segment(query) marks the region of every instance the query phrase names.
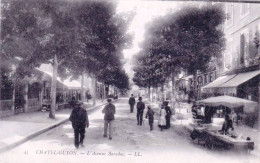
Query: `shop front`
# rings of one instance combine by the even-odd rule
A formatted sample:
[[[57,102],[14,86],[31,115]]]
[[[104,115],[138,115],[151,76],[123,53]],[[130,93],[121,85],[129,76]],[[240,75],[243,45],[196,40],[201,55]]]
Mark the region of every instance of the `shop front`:
[[[221,96],[226,95],[239,98],[244,99],[258,103],[259,94],[258,91],[259,82],[260,70],[254,70],[254,71],[238,73],[235,74],[225,75],[219,77],[214,81],[203,87],[202,88],[201,92],[202,90],[203,97],[208,98],[208,97]],[[240,109],[242,110],[243,123],[250,126],[255,126],[258,116],[258,112],[260,111],[256,108],[248,107],[244,107]]]

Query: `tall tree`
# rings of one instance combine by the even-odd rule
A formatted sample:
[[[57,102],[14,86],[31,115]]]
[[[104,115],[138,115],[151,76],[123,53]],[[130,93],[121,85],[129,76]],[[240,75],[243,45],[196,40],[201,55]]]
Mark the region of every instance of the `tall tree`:
[[[33,69],[43,63],[51,62],[53,65],[53,77],[51,91],[52,99],[51,110],[49,116],[51,118],[55,118],[56,96],[56,88],[57,72],[58,66],[66,60],[69,60],[74,54],[75,46],[74,42],[76,42],[74,35],[75,27],[75,22],[71,14],[71,6],[69,2],[65,3],[58,1],[56,2],[48,0],[40,1],[41,0],[31,1],[24,1],[14,0],[12,1],[4,1],[2,6],[7,6],[3,8],[3,19],[2,24],[8,27],[1,30],[3,47],[2,52],[8,57],[13,57],[18,56],[22,59],[21,64]]]
[[[131,36],[126,33],[127,25],[133,17],[132,15],[116,15],[116,4],[109,2],[80,2],[75,5],[74,12],[74,17],[77,23],[78,31],[77,39],[78,43],[76,54],[72,59],[74,62],[69,61],[64,63],[65,67],[69,67],[69,70],[76,79],[80,75],[86,73],[102,82],[109,84],[114,84],[114,78],[108,78],[109,74],[113,75],[112,73],[116,72],[115,70],[119,69],[123,66],[121,62],[122,56],[122,50],[130,46],[131,40]]]
[[[187,7],[174,13],[170,13],[165,17],[156,19],[147,25],[147,32],[144,43],[142,46],[143,50],[150,55],[148,58],[157,58],[157,63],[164,63],[160,66],[156,67],[169,76],[171,75],[173,86],[173,92],[175,92],[174,87],[174,79],[176,75],[181,69],[185,69],[190,73],[194,75],[195,80],[197,77],[197,71],[204,71],[207,69],[208,63],[212,58],[216,58],[221,55],[221,53],[224,49],[224,45],[225,41],[221,29],[221,25],[224,20],[224,13],[219,7],[213,6],[204,6],[202,7]],[[194,86],[195,92],[197,92],[197,83],[194,79]]]
[[[176,46],[177,53],[182,55],[182,67],[188,70],[189,73],[193,74],[194,78],[194,88],[195,98],[197,98],[197,89],[198,91],[197,82],[197,71],[206,72],[208,64],[212,58],[216,58],[220,57],[225,47],[225,41],[223,31],[221,30],[221,26],[225,18],[224,13],[221,8],[214,6],[206,6],[202,8],[188,7],[183,10],[179,11],[178,16],[174,22],[173,29],[176,33],[174,37],[174,46]]]

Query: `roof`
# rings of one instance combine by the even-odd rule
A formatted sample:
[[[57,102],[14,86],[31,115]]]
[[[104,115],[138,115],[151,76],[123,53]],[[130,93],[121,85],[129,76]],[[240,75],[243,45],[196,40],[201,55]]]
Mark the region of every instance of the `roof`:
[[[67,79],[63,81],[64,86],[65,85],[70,89],[80,89],[81,87],[81,85],[78,81],[74,80]]]
[[[80,89],[81,87],[81,83],[75,80],[73,80],[67,79],[63,81],[58,77],[57,76],[57,81],[68,87],[70,89]],[[49,64],[43,64],[38,68],[36,68],[40,71],[46,74],[50,77],[52,78],[52,66]]]
[[[202,104],[204,104],[210,106],[218,106],[222,105],[230,108],[234,108],[243,106],[249,108],[253,108],[257,107],[258,103],[253,101],[248,100],[236,97],[228,96],[224,95],[226,96],[222,96],[212,97],[202,100],[197,101],[197,103]]]

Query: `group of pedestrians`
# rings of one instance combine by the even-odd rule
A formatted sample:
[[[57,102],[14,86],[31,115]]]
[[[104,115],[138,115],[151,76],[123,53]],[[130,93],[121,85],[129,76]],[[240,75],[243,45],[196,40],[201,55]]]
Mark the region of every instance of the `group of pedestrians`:
[[[169,106],[168,107],[169,102],[168,101],[164,101],[159,112],[159,115],[158,126],[161,130],[170,128],[170,121],[172,114],[172,112]],[[138,125],[142,126],[143,122],[143,115],[145,107],[145,105],[142,101],[142,97],[139,97],[138,101],[136,105],[137,113],[137,125]],[[154,113],[155,113],[151,107],[152,106],[147,106],[147,112],[145,118],[147,118],[149,123],[150,128],[151,132],[153,129],[154,117]],[[135,99],[133,93],[129,99],[130,111],[130,113],[133,113],[134,108],[135,104]]]
[[[78,102],[77,104],[76,102],[74,109],[73,109],[69,119],[72,123],[72,126],[74,130],[74,144],[77,149],[79,146],[84,147],[83,140],[84,142],[85,134],[85,128],[89,128],[89,121],[87,112],[85,108],[83,108],[83,102]],[[116,111],[115,105],[112,104],[112,100],[108,98],[107,102],[109,103],[103,108],[102,112],[104,115],[104,137],[108,136],[111,141],[112,139],[112,132],[113,122],[115,118],[114,115]],[[170,128],[170,120],[172,113],[170,108],[168,105],[168,101],[164,101],[162,106],[159,112],[159,116],[158,125],[159,126],[161,130]],[[142,96],[141,98],[140,96],[136,105],[137,111],[136,117],[137,115],[137,125],[143,126],[143,116],[145,108],[145,104],[142,100]],[[153,130],[154,116],[155,113],[151,107],[152,106],[147,106],[147,112],[145,116],[148,120],[151,132]],[[132,113],[134,112],[135,100],[134,96],[132,94],[129,100],[130,108],[130,112]]]
[[[84,142],[85,134],[85,128],[88,128],[89,126],[89,121],[87,112],[85,108],[83,108],[83,104],[84,103],[80,102],[76,104],[75,105],[74,109],[73,109],[69,119],[72,123],[72,126],[74,130],[74,144],[77,149],[79,146],[84,147],[83,140]],[[115,107],[112,103],[112,100],[110,99],[107,100],[108,103],[101,112],[104,114],[104,137],[107,137],[107,130],[110,130],[108,131],[109,135],[109,139],[112,140],[112,129],[114,118],[115,120],[114,115],[116,111]]]

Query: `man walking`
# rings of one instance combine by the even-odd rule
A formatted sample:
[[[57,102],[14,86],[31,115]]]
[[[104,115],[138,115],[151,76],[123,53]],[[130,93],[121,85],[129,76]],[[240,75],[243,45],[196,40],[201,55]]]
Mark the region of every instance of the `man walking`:
[[[72,123],[72,126],[74,130],[74,139],[75,147],[78,148],[80,144],[83,148],[84,147],[83,140],[84,142],[85,132],[85,128],[88,127],[89,127],[89,122],[87,112],[83,107],[83,103],[81,102],[79,103],[77,103],[75,108],[73,110],[69,118]]]
[[[146,114],[146,120],[148,117],[150,127],[150,131],[154,130],[153,129],[154,114],[154,112],[151,108],[151,106],[146,107],[148,108],[148,110]]]
[[[109,125],[109,138],[111,141],[112,137],[112,126],[114,118],[115,111],[115,107],[111,102],[113,101],[110,99],[106,100],[108,101],[108,103],[104,108],[102,111],[102,113],[106,114],[104,116],[104,137],[107,137],[107,129]]]
[[[143,112],[145,108],[145,105],[142,101],[142,97],[139,97],[139,102],[137,104],[137,125],[141,125],[140,126],[142,125],[143,117]]]
[[[135,99],[133,94],[132,93],[130,98],[129,98],[130,112],[133,113],[135,103]]]

